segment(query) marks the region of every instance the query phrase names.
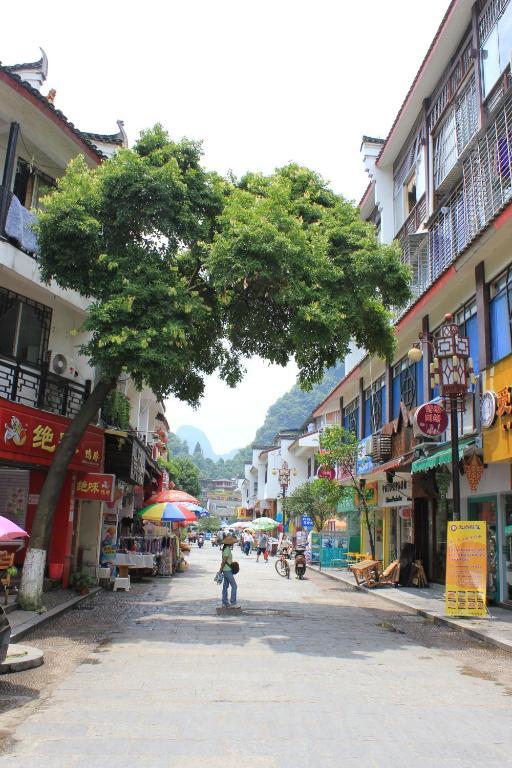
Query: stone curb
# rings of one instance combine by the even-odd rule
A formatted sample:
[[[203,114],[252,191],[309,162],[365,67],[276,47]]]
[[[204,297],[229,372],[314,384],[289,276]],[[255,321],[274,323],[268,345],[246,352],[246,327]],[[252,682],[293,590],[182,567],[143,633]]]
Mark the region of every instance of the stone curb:
[[[26,636],[29,632],[71,608],[86,599],[100,591],[103,587],[94,587],[85,595],[78,595],[70,600],[60,604],[45,612],[32,617],[12,630],[11,635],[11,642],[16,642]]]
[[[44,658],[43,653],[40,649],[29,646],[15,644],[14,647],[17,653],[13,654],[9,654],[9,650],[5,661],[0,666],[0,675],[24,671],[41,666],[44,662]]]
[[[448,617],[442,616],[409,604],[396,600],[390,595],[383,592],[377,589],[369,589],[361,585],[353,584],[337,576],[315,566],[308,565],[308,569],[334,581],[341,583],[357,591],[363,591],[364,593],[371,594],[407,611],[411,612],[437,624],[444,625],[461,632],[476,639],[481,642],[492,645],[512,654],[512,644],[487,635],[478,630],[468,626],[467,627],[456,621]]]

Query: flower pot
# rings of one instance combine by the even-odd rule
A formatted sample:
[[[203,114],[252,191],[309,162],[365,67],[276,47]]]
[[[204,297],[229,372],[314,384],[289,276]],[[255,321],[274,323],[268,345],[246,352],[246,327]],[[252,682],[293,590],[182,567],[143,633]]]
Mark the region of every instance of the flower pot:
[[[64,567],[62,563],[49,563],[49,578],[52,580],[61,580],[63,573],[63,567]]]

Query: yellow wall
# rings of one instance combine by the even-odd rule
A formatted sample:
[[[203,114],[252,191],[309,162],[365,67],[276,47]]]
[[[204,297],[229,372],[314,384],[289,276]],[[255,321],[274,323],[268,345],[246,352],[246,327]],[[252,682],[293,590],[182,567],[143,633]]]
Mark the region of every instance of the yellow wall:
[[[483,434],[484,462],[489,463],[508,460],[512,458],[512,429],[506,431],[503,427],[504,423],[512,422],[512,414],[501,416],[497,416],[494,424],[491,428],[482,430]],[[482,391],[491,390],[497,393],[503,388],[512,386],[512,355],[509,355],[482,373]]]

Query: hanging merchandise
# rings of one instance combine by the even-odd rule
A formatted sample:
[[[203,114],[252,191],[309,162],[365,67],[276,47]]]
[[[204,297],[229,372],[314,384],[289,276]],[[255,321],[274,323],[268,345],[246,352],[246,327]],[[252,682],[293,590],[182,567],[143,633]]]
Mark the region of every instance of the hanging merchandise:
[[[464,468],[468,483],[472,492],[476,491],[482,477],[484,469],[484,464],[481,457],[474,451],[472,455],[464,460]]]

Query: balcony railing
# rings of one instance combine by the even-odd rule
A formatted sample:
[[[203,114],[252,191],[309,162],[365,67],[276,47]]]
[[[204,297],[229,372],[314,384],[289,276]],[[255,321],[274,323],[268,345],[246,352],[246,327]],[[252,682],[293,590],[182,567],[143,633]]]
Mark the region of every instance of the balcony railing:
[[[428,236],[417,231],[421,221],[420,202],[414,209],[397,236],[402,248],[403,262],[411,266],[413,301],[420,297],[456,259],[512,199],[512,92],[493,121],[468,149],[462,162],[462,180],[440,207],[428,227]]]
[[[76,415],[89,391],[88,386],[72,381],[48,371],[47,367],[0,356],[0,396],[9,400],[71,418]]]

